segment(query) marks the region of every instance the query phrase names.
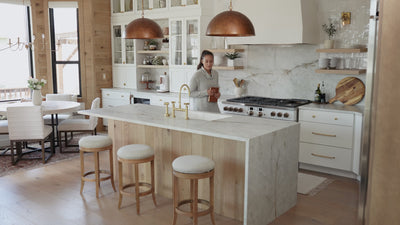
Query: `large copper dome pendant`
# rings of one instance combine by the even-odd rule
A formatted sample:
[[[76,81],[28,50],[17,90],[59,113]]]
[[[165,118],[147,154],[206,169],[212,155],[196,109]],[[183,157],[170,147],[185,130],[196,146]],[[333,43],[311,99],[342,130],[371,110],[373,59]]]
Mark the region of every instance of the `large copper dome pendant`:
[[[127,27],[126,26],[125,34],[124,38],[129,39],[150,39],[163,38],[163,33],[161,28],[157,23],[150,19],[144,18],[139,18],[129,23]]]
[[[207,36],[224,36],[229,37],[250,36],[255,36],[255,32],[254,27],[248,17],[239,12],[230,10],[221,13],[214,17],[208,25],[206,33]]]

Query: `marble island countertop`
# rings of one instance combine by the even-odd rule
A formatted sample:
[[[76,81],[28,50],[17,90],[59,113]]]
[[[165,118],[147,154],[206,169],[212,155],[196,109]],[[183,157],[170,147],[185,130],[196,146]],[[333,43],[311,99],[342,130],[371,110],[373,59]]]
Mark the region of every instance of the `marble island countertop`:
[[[199,134],[235,140],[245,141],[292,126],[299,126],[294,122],[283,121],[232,115],[221,114],[195,111],[189,111],[189,120],[185,120],[184,112],[176,112],[176,118],[169,117],[165,117],[165,107],[140,104],[122,105],[121,106],[91,110],[84,110],[77,112],[81,114],[90,115],[110,119],[139,124]],[[170,107],[170,115],[172,109]]]

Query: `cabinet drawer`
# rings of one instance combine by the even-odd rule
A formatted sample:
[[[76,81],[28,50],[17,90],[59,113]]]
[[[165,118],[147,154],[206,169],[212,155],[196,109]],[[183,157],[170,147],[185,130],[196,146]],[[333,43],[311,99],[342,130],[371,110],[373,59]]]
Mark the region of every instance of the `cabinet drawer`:
[[[305,110],[301,109],[299,113],[299,121],[304,121],[320,123],[349,126],[353,126],[354,119],[354,115],[352,114],[333,112],[317,111],[309,110]]]
[[[171,107],[171,101],[175,101],[176,102],[176,106],[177,106],[178,98],[170,97],[164,96],[166,97],[160,96],[156,96],[151,98],[151,105],[153,105],[164,106],[164,102],[169,102],[169,107]]]
[[[300,137],[300,141],[304,142],[327,145],[331,146],[347,148],[352,148],[353,144],[353,127],[333,125],[329,124],[325,124],[305,122],[301,122]]]
[[[116,106],[123,105],[131,104],[130,103],[129,99],[120,99],[114,100],[116,99],[111,99],[105,98],[107,99],[103,99],[102,103],[102,107],[105,108]]]
[[[350,171],[351,171],[352,167],[352,151],[349,149],[339,148],[333,147],[314,144],[304,143],[300,143],[300,147],[299,162],[304,163],[321,166]]]
[[[106,91],[102,93],[103,100],[104,98],[117,99],[128,99],[128,101],[130,97],[130,93],[120,92]]]

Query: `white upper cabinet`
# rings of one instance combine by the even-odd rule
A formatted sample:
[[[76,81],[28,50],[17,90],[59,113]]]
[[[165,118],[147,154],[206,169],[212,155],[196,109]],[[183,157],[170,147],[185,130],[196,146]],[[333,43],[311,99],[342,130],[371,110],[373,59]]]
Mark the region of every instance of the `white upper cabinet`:
[[[261,0],[248,0],[242,1],[234,1],[233,6],[233,10],[241,12],[251,20],[254,26],[256,35],[251,37],[233,37],[227,39],[228,44],[291,44],[304,43],[315,44],[319,42],[319,33],[317,19],[318,2],[315,0]]]
[[[119,13],[132,12],[133,10],[133,0],[111,0],[112,13],[114,14]]]

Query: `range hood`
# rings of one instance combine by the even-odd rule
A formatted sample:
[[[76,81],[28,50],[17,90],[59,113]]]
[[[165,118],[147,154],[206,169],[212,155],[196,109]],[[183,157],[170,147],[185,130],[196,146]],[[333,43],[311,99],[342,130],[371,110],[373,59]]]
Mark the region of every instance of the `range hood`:
[[[300,43],[315,44],[319,43],[319,26],[317,22],[318,0],[240,0],[233,3],[233,10],[241,12],[251,20],[255,28],[256,36],[250,37],[231,37],[227,38],[227,44],[298,44]]]

